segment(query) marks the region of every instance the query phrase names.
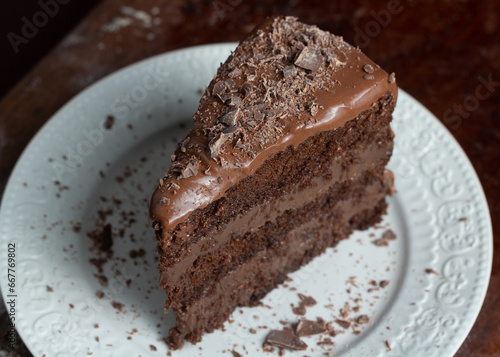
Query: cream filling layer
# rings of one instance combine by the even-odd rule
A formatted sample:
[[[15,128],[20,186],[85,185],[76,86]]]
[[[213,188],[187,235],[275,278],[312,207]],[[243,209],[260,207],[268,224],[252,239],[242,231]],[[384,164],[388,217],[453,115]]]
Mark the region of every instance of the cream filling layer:
[[[259,229],[268,221],[273,221],[287,210],[300,207],[315,200],[327,191],[333,184],[350,180],[356,180],[363,172],[372,168],[382,159],[387,157],[387,151],[385,147],[380,147],[374,143],[366,150],[360,154],[358,162],[350,166],[347,170],[342,167],[341,163],[337,161],[332,165],[330,178],[316,177],[312,179],[310,187],[302,190],[296,190],[284,195],[277,200],[270,200],[252,208],[245,213],[236,217],[213,237],[204,237],[187,249],[186,254],[175,264],[165,269],[160,278],[160,286],[170,286],[176,283],[184,272],[189,269],[200,256],[215,252],[234,236],[239,236],[247,232],[253,232]]]

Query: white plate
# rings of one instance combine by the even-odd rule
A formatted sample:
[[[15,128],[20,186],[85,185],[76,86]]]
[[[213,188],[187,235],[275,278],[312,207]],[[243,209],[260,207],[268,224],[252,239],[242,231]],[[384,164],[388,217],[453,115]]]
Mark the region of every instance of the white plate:
[[[203,88],[236,44],[218,44],[180,50],[151,58],[114,73],[84,91],[64,106],[39,132],[24,152],[11,176],[2,201],[0,223],[1,286],[4,300],[16,298],[16,325],[24,341],[35,356],[150,356],[164,356],[168,347],[159,340],[173,323],[172,314],[162,315],[165,294],[158,289],[154,236],[148,222],[147,208],[150,195],[168,166],[176,143],[188,131],[178,123],[189,123]],[[299,303],[298,292],[313,296],[319,304],[307,310],[306,318],[322,316],[327,322],[337,317],[345,302],[361,307],[349,317],[367,314],[371,322],[361,325],[358,336],[350,330],[333,338],[335,346],[318,346],[319,335],[303,339],[309,346],[308,351],[290,352],[286,355],[322,356],[324,352],[334,351],[336,356],[452,356],[465,338],[478,314],[487,288],[492,262],[492,235],[490,218],[485,198],[475,172],[458,144],[432,114],[401,89],[394,119],[396,146],[390,165],[395,174],[398,193],[390,199],[389,213],[379,228],[357,233],[291,276],[292,281],[269,293],[261,307],[239,309],[224,329],[205,336],[202,343],[194,346],[188,343],[182,350],[172,352],[173,356],[213,356],[234,350],[252,356],[271,355],[262,351],[262,341],[271,328],[283,328],[279,321],[297,322],[290,305]],[[117,198],[123,203],[105,218],[115,232],[127,222],[123,237],[114,236],[114,258],[103,267],[110,284],[104,289],[95,277],[96,267],[88,262],[96,253],[89,250],[92,244],[86,233],[96,228],[97,211],[113,207],[100,196]],[[14,294],[9,293],[6,276],[8,243],[16,243]],[[390,227],[399,236],[386,247],[378,247],[370,243]],[[390,280],[388,287],[368,291],[371,281]],[[145,256],[136,260],[129,257],[129,250],[145,248]],[[115,118],[112,129],[104,128],[109,114]],[[124,304],[121,312],[112,306],[113,301]],[[95,296],[100,289],[106,294],[102,299]],[[425,273],[426,268],[435,270],[438,274]],[[393,350],[387,352],[386,339]]]

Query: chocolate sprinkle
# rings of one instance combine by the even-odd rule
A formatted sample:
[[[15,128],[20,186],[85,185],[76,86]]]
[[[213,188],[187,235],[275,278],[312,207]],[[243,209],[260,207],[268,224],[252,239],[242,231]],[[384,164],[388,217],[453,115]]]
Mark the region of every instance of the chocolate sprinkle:
[[[268,335],[265,340],[264,345],[271,345],[292,350],[304,350],[307,348],[307,344],[300,339],[300,338],[295,335],[291,329],[286,328],[282,330],[272,330]]]

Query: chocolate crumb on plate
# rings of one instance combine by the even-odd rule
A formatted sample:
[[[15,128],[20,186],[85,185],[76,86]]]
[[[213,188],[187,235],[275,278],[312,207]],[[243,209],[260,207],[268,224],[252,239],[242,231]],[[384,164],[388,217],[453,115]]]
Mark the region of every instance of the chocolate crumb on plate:
[[[332,339],[327,337],[322,340],[318,342],[317,341],[317,345],[325,345],[332,346],[336,344],[331,340]]]
[[[300,320],[297,324],[295,330],[296,335],[300,337],[305,336],[309,336],[322,333],[326,331],[326,327],[324,325],[312,320]]]
[[[242,355],[233,349],[231,352],[233,356],[234,357],[242,357]]]
[[[391,346],[388,340],[385,340],[385,344],[387,348],[388,353],[389,351],[393,351],[392,350]]]
[[[317,304],[317,302],[314,298],[310,296],[306,296],[300,293],[298,293],[299,297],[301,300],[301,305],[308,307],[313,306]]]
[[[382,237],[376,240],[372,241],[373,244],[377,246],[388,246],[389,242],[389,241],[394,240],[398,237],[397,236],[391,229],[387,230],[383,233]]]
[[[269,345],[275,346],[292,350],[304,350],[307,348],[307,344],[301,340],[298,336],[295,335],[291,329],[287,328],[281,330],[272,330],[265,339],[264,346]]]
[[[336,319],[335,322],[342,327],[342,328],[347,329],[351,326],[351,323],[349,321],[338,319]]]
[[[124,306],[122,303],[114,301],[111,302],[113,303],[111,303],[113,307],[114,308],[121,312]]]
[[[108,130],[112,129],[115,119],[113,115],[108,115],[104,123],[104,128]]]
[[[439,274],[436,270],[428,268],[426,270],[425,268],[425,273],[430,274],[439,275]]]
[[[356,322],[359,324],[363,324],[368,323],[370,322],[370,318],[366,315],[361,315],[356,318]]]

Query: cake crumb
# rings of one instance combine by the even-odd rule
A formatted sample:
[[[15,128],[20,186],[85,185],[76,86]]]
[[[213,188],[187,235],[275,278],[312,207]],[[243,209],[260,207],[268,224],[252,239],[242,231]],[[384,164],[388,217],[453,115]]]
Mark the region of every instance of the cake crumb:
[[[104,128],[108,130],[111,130],[114,124],[115,119],[113,115],[108,115],[104,123]]]
[[[396,234],[391,230],[387,230],[383,233],[382,237],[376,240],[372,241],[373,244],[377,246],[388,246],[389,242],[389,241],[394,240],[397,238]]]

